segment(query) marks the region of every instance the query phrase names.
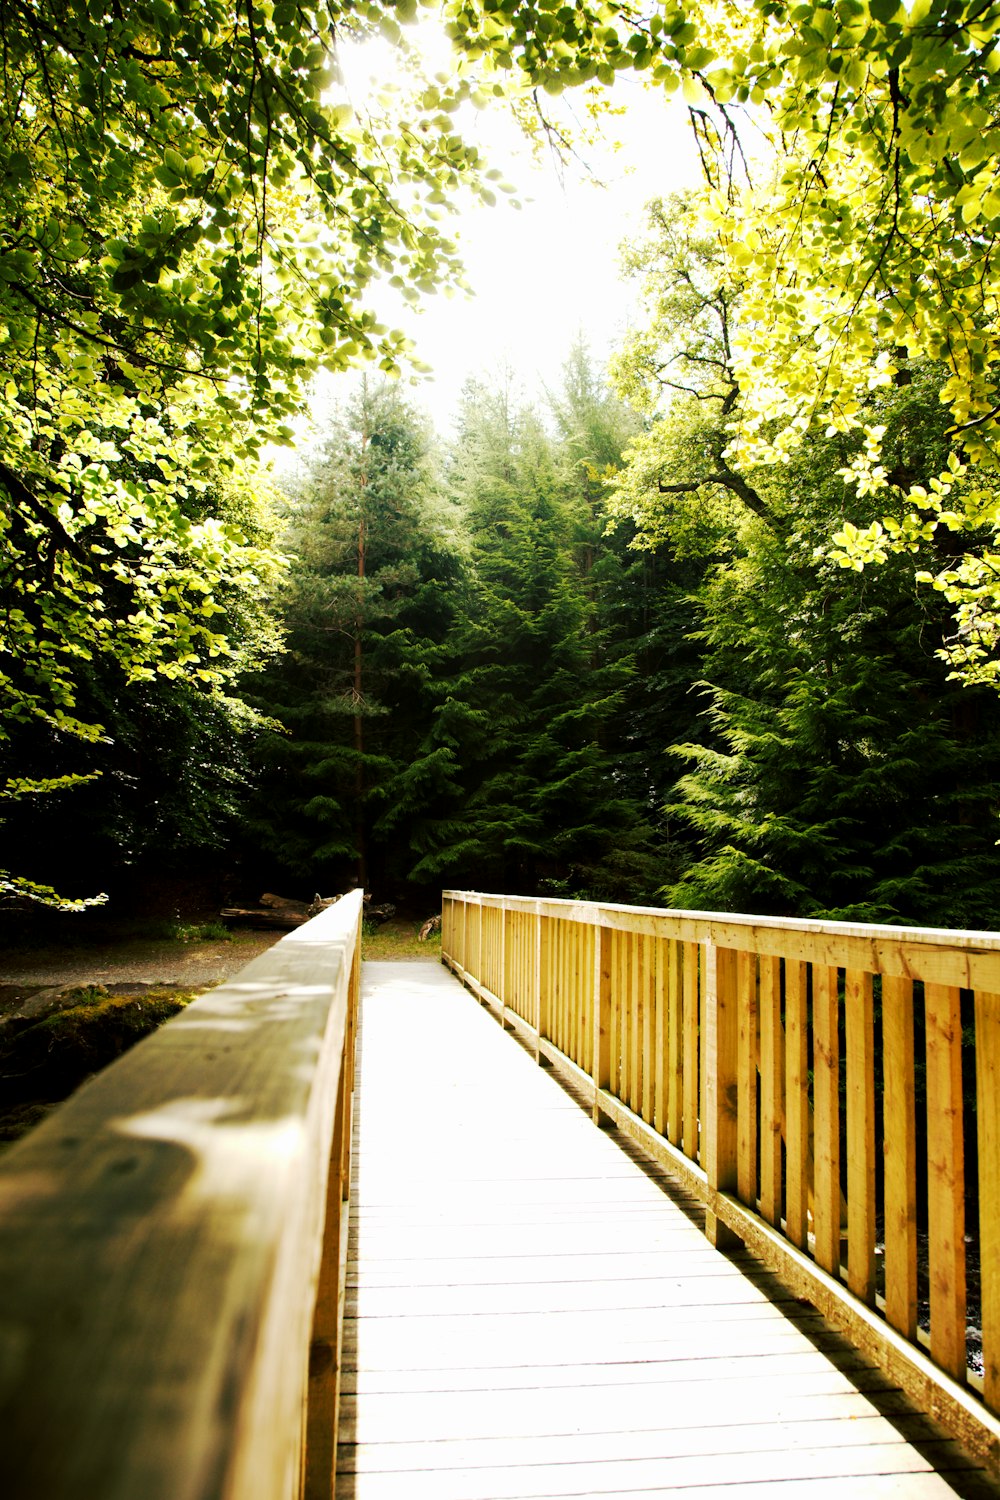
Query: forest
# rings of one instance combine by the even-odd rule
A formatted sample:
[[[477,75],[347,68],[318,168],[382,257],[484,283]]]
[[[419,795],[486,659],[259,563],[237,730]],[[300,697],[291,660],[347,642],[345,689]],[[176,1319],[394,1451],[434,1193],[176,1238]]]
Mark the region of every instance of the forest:
[[[411,95],[373,102],[364,119],[337,101],[336,38],[379,32],[405,51],[407,6],[212,3],[197,26],[183,0],[60,9],[40,1],[4,9],[0,232],[3,382],[0,392],[0,903],[10,911],[128,906],[158,887],[198,887],[219,902],[275,890],[308,900],[361,885],[379,900],[430,913],[444,886],[715,910],[993,929],[1000,895],[997,421],[1000,7],[945,0],[623,6],[446,3],[455,73],[428,80],[410,55]],[[650,200],[645,233],[623,252],[643,297],[643,320],[602,369],[581,337],[545,400],[529,401],[503,376],[469,378],[452,435],[436,434],[400,375],[415,352],[371,310],[385,278],[416,298],[462,278],[446,218],[465,193],[489,204],[499,175],[455,126],[469,107],[510,108],[547,141],[560,137],[559,96],[586,89],[596,108],[624,67],[684,96],[705,169],[703,190]],[[343,388],[315,442],[274,472],[263,449],[288,441],[320,367]]]

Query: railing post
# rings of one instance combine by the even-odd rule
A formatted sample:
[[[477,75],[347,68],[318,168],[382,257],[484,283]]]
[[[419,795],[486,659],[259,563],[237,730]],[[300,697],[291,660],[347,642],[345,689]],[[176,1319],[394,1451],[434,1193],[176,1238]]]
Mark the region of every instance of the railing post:
[[[994,1412],[1000,1410],[1000,994],[980,992],[975,999],[980,1256],[982,1285],[981,1306],[984,1358],[984,1395],[987,1406]]]
[[[703,1037],[705,1090],[703,1101],[701,1125],[705,1168],[710,1192],[732,1193],[737,1187],[738,1154],[737,1117],[738,1038],[739,1034],[737,967],[736,952],[709,942],[706,946],[704,1001],[705,1032]],[[739,1244],[738,1236],[709,1208],[706,1212],[705,1231],[710,1242],[721,1250]]]
[[[814,1131],[814,1231],[815,1259],[824,1270],[835,1276],[839,1273],[841,1242],[841,1200],[840,1177],[838,971],[836,967],[814,963],[812,967]]]
[[[500,933],[500,960],[499,964],[500,990],[499,998],[504,1012],[512,997],[511,974],[511,963],[512,945],[508,928],[508,919],[509,915],[505,900],[499,911]]]
[[[351,1184],[352,1136],[358,1016],[360,1001],[361,943],[359,920],[346,996],[347,1004],[327,1186],[324,1235],[308,1362],[308,1381],[304,1414],[305,1440],[301,1484],[302,1500],[327,1500],[335,1483],[343,1343],[343,1317],[346,1288],[347,1238]]]
[[[931,1273],[930,1284],[931,1356],[950,1374],[962,1381],[966,1376],[966,1290],[963,1109],[961,1042],[962,1032],[960,988],[930,983],[924,985],[925,1006],[928,1160],[928,1226]]]
[[[598,1100],[598,1091],[610,1089],[611,1060],[610,1031],[612,966],[612,930],[600,924],[596,930],[594,947],[592,1051],[592,1074],[595,1087],[595,1096],[593,1104],[593,1121],[599,1125],[603,1119]]]
[[[537,1038],[538,1042],[547,1037],[550,1025],[551,973],[551,935],[549,919],[539,909],[537,917],[537,934],[536,951],[537,973]],[[541,1061],[541,1053],[536,1044],[536,1061]]]
[[[460,905],[456,925],[459,940],[456,946],[458,950],[455,955],[464,974],[467,966],[468,934],[468,923],[469,903],[464,892],[460,899]]]
[[[475,924],[475,972],[472,977],[481,984],[484,978],[483,969],[483,943],[484,921],[484,908],[480,898],[474,908],[476,913]]]

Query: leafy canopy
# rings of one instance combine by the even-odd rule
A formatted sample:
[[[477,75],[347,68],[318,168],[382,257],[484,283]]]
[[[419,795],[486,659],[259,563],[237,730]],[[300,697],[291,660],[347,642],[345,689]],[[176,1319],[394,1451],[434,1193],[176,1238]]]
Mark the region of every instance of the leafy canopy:
[[[81,675],[94,659],[116,663],[124,685],[166,677],[215,693],[269,647],[260,608],[276,573],[253,466],[263,443],[292,437],[286,419],[301,403],[303,382],[320,362],[339,370],[364,355],[396,373],[407,340],[379,324],[365,297],[376,277],[396,276],[411,296],[459,277],[454,248],[438,223],[443,202],[467,179],[488,197],[476,150],[455,135],[451,113],[468,88],[415,82],[416,100],[376,102],[364,117],[349,109],[333,63],[337,39],[384,32],[397,39],[400,8],[212,0],[142,0],[124,7],[92,0],[16,0],[0,13],[0,88],[0,476],[0,753],[10,726],[35,721],[57,736],[97,740],[105,727],[79,711]],[[25,794],[24,769],[6,754],[0,785]],[[33,788],[37,793],[75,785],[68,773]]]
[[[732,367],[738,391],[727,428],[728,460],[738,469],[783,464],[812,435],[858,433],[862,445],[841,476],[862,498],[894,488],[883,454],[885,426],[866,419],[870,395],[907,377],[911,363],[933,363],[943,371],[938,392],[950,416],[951,457],[929,481],[887,497],[893,520],[843,528],[837,537],[841,564],[855,569],[894,550],[917,551],[939,527],[962,533],[997,532],[1000,516],[994,472],[1000,420],[1000,276],[995,250],[1000,221],[1000,6],[982,0],[817,0],[795,5],[775,0],[664,0],[653,6],[586,1],[571,8],[504,0],[481,9],[470,0],[454,0],[452,26],[457,45],[471,57],[553,93],[591,78],[610,85],[621,69],[639,69],[665,91],[682,90],[697,132],[708,182],[701,210],[741,290],[741,320],[732,331]],[[950,658],[965,678],[997,680],[1000,622],[995,547],[973,546],[954,566],[930,577],[957,608],[959,643]]]

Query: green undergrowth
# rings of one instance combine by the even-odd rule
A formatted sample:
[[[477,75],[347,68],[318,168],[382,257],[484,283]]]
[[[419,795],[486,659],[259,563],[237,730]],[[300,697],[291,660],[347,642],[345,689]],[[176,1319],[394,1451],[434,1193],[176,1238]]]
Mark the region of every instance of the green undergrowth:
[[[211,920],[199,922],[188,922],[181,919],[163,923],[161,929],[163,938],[184,943],[201,942],[233,942],[233,932],[220,920]]]
[[[0,1146],[20,1138],[91,1075],[98,1072],[186,1006],[197,993],[164,987],[133,994],[111,995],[103,986],[88,986],[67,992],[71,1004],[64,998],[36,1017],[13,1017],[0,1027]]]
[[[379,926],[366,920],[362,927],[362,959],[370,961],[401,960],[417,960],[440,961],[441,937],[439,931],[421,942],[417,936],[423,923],[399,919],[394,919]]]

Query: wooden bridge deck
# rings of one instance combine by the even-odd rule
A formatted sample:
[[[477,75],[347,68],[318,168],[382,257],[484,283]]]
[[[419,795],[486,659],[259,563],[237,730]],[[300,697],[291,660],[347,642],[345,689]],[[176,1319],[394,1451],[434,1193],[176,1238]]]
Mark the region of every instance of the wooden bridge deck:
[[[699,1210],[625,1142],[596,1128],[570,1095],[446,972],[433,964],[370,964],[365,973],[337,1500],[539,1500],[543,1497],[724,1497],[728,1500],[933,1499],[955,1495],[1000,1496],[1000,1488],[809,1308],[785,1294],[765,1270],[711,1249],[698,1228]]]

